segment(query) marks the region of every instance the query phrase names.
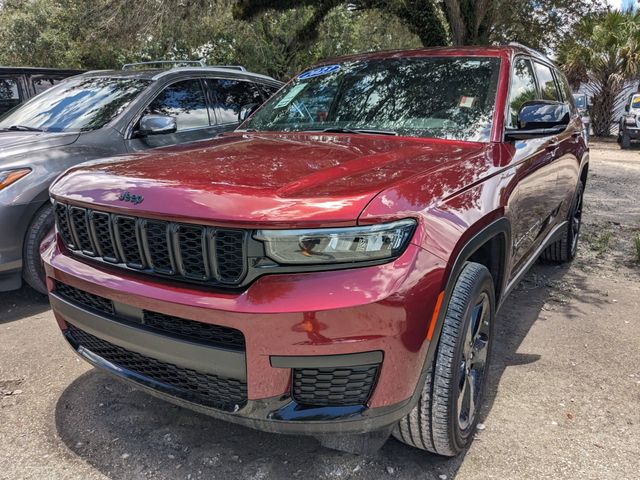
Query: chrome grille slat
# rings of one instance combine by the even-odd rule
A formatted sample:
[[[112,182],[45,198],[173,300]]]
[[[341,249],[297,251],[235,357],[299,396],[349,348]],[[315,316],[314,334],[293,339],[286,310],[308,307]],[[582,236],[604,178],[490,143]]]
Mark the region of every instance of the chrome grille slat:
[[[247,231],[173,222],[114,214],[56,202],[55,207],[56,225],[61,238],[66,247],[79,253],[113,265],[159,276],[192,282],[229,287],[240,284],[247,274],[247,251],[248,235]]]

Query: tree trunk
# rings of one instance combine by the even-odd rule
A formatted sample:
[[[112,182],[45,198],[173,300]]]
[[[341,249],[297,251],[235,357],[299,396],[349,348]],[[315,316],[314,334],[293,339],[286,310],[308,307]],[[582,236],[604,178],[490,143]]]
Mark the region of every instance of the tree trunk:
[[[613,115],[616,106],[624,89],[624,84],[615,74],[607,74],[604,78],[597,80],[593,80],[593,87],[590,88],[592,95],[592,107],[590,113],[592,123],[595,136],[607,136],[611,135]]]

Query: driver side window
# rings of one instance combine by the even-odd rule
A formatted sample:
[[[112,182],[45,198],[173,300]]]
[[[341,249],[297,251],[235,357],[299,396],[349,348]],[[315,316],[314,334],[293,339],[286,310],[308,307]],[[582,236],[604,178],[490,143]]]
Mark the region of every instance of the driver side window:
[[[507,120],[508,124],[507,126],[513,128],[517,128],[517,121],[518,113],[523,104],[528,101],[535,100],[537,96],[536,84],[531,62],[525,58],[521,58],[516,60],[513,67],[509,97],[509,115]]]
[[[185,130],[208,127],[210,124],[207,105],[202,87],[199,80],[188,80],[174,83],[166,87],[150,104],[145,111],[145,114],[159,114],[176,118],[178,132]]]

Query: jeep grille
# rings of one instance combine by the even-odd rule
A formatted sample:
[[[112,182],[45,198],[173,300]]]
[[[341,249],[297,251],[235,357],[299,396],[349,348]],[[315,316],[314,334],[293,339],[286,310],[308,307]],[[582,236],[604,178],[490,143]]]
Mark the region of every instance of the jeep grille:
[[[67,248],[82,256],[128,269],[185,281],[232,287],[240,284],[246,275],[248,235],[246,231],[164,221],[117,214],[58,203],[55,206],[56,225],[61,239]]]

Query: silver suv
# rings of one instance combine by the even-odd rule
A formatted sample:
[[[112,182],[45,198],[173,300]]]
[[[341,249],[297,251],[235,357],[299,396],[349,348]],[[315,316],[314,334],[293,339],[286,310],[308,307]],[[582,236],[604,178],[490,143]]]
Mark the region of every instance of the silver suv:
[[[70,78],[8,113],[0,119],[0,226],[0,292],[20,288],[23,277],[35,290],[46,293],[44,277],[39,255],[39,245],[53,224],[52,209],[48,199],[48,187],[57,176],[71,166],[98,158],[212,138],[226,131],[235,129],[238,124],[281,87],[282,83],[269,77],[245,71],[243,67],[186,65],[181,66],[168,69],[153,69],[147,64],[130,64],[117,71],[94,71]]]

